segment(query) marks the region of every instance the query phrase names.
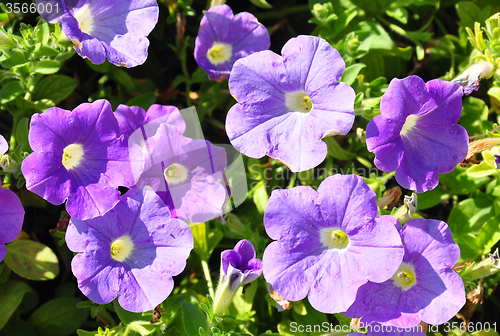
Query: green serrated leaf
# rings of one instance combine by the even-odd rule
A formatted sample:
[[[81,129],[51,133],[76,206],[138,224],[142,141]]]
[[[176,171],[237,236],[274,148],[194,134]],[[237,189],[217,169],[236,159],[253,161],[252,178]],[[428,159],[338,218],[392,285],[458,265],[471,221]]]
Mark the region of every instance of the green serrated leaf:
[[[89,311],[77,308],[76,305],[80,300],[73,297],[60,297],[47,302],[40,307],[32,314],[28,320],[28,323],[38,332],[39,336],[65,336],[74,333],[82,324],[86,319]]]
[[[21,302],[23,297],[25,293],[33,291],[28,284],[18,281],[9,281],[0,285],[0,330],[2,329]]]
[[[44,78],[37,84],[33,94],[33,101],[39,101],[45,99],[49,100],[55,104],[57,104],[71,94],[77,86],[77,82],[69,76],[61,75],[53,75]]]
[[[17,240],[7,245],[7,252],[4,261],[11,270],[20,276],[32,280],[50,280],[55,278],[59,272],[59,268],[57,256],[54,253],[50,248],[38,242],[27,240]]]

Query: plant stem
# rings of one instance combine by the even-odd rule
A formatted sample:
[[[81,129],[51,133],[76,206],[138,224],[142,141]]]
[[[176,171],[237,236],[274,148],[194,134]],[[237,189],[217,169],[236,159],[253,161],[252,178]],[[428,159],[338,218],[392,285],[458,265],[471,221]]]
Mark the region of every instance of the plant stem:
[[[189,73],[187,69],[186,63],[186,59],[185,57],[181,57],[181,65],[183,73],[186,79],[186,98],[187,106],[190,107],[192,106],[190,95],[191,90],[190,87],[190,78]]]
[[[208,266],[208,264],[206,260],[202,259],[201,262],[205,278],[206,279],[209,292],[212,298],[215,298],[214,292],[213,285],[210,273]]]

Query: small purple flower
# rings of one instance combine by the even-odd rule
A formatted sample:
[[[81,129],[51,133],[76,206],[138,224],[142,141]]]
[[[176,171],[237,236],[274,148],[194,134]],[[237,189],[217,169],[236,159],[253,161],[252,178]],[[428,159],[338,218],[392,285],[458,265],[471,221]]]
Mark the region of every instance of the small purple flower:
[[[261,24],[257,20],[252,14],[245,12],[234,15],[230,7],[224,4],[210,8],[205,14],[201,21],[199,30],[195,45],[194,56],[196,61],[201,68],[207,72],[211,80],[221,80],[228,77],[235,62],[239,59],[260,51],[268,49],[270,45],[270,38],[267,29]]]
[[[87,58],[94,64],[102,64],[107,58],[110,63],[125,67],[133,67],[144,63],[147,57],[147,50],[149,43],[147,37],[158,21],[159,10],[157,0],[115,0],[111,1],[99,0],[36,0],[37,8],[45,9],[39,14],[50,23],[60,22],[62,30],[67,37],[74,43],[74,47],[80,56]]]
[[[19,235],[21,231],[25,212],[23,207],[19,199],[15,193],[8,189],[4,188],[0,188],[0,262],[3,260],[6,254],[6,248],[5,244],[14,241]],[[0,135],[0,141],[2,138]]]
[[[264,216],[264,222],[267,234],[276,241],[271,243],[264,252],[263,261],[265,278],[281,296],[288,300],[295,301],[301,300],[307,296],[311,304],[316,310],[326,313],[336,313],[345,311],[354,301],[358,288],[368,281],[383,282],[390,278],[399,267],[404,253],[400,237],[395,225],[398,221],[393,216],[377,216],[378,212],[375,194],[360,177],[353,175],[333,175],[324,180],[316,191],[309,187],[301,186],[286,190],[274,190],[270,198]]]
[[[396,180],[403,187],[421,193],[435,188],[439,182],[438,175],[450,172],[466,157],[468,149],[468,133],[462,126],[456,124],[460,117],[462,109],[462,88],[457,84],[436,79],[425,83],[417,76],[411,76],[401,80],[393,79],[382,98],[380,108],[382,115],[377,116],[371,120],[367,127],[366,134],[367,149],[376,155],[374,162],[378,169],[387,172],[396,171]]]
[[[267,155],[287,165],[293,172],[304,171],[317,166],[326,158],[327,146],[321,139],[331,135],[345,134],[351,129],[354,119],[354,105],[355,91],[345,83],[339,82],[345,67],[345,63],[338,52],[325,40],[315,36],[299,36],[288,41],[282,49],[282,57],[269,50],[259,52],[237,61],[234,66],[229,81],[229,90],[238,102],[229,110],[226,121],[226,131],[233,146],[245,155],[254,158],[260,158]]]
[[[220,279],[214,301],[214,314],[221,314],[229,305],[235,293],[240,286],[248,284],[256,279],[262,274],[263,266],[261,261],[255,257],[255,251],[253,246],[248,240],[241,240],[236,245],[233,250],[227,250],[222,252],[221,257],[221,264]]]
[[[26,181],[27,188],[53,204],[61,204],[67,199],[66,209],[71,216],[80,219],[86,219],[103,214],[114,206],[119,200],[120,193],[117,186],[133,186],[133,179],[128,149],[120,133],[118,123],[112,111],[110,103],[104,100],[99,100],[92,103],[81,104],[71,112],[55,107],[51,108],[40,114],[34,114],[31,120],[29,138],[30,145],[34,152],[23,161],[21,169]]]
[[[143,127],[144,125],[153,123],[158,125],[162,123],[165,123],[173,125],[179,133],[183,134],[186,128],[186,124],[181,115],[177,107],[154,104],[150,106],[147,112],[142,108],[135,106],[130,107],[126,105],[119,105],[114,113],[118,121],[121,133],[127,138],[136,130]]]
[[[174,283],[172,277],[182,272],[186,265],[186,260],[193,246],[193,238],[189,226],[181,220],[170,218],[170,212],[161,200],[154,192],[137,189],[131,189],[123,196],[115,207],[102,216],[83,221],[71,218],[66,235],[66,241],[69,249],[74,252],[81,252],[73,258],[71,265],[73,273],[78,280],[78,287],[89,299],[99,304],[109,303],[118,296],[118,301],[124,309],[134,312],[144,312],[152,309],[166,299],[173,289]]]
[[[465,293],[463,281],[460,277],[452,268],[460,257],[460,251],[458,246],[453,240],[451,231],[446,223],[442,221],[418,218],[411,220],[403,226],[401,234],[405,250],[403,261],[398,269],[389,280],[382,283],[376,283],[368,282],[359,289],[355,301],[345,314],[346,316],[361,318],[366,324],[374,321],[400,327],[413,326],[419,324],[421,320],[429,324],[438,325],[447,321],[455,315],[465,304]]]
[[[176,130],[171,124],[161,124],[155,135],[145,140],[142,131],[135,132],[129,139],[129,144],[139,144],[135,146],[130,145],[130,152],[132,157],[144,156],[144,168],[133,169],[137,187],[142,188],[148,186],[155,190],[162,199],[171,209],[176,217],[193,222],[203,222],[222,215],[225,202],[228,195],[225,187],[223,174],[227,164],[226,154],[224,148],[213,146],[210,142],[203,140],[196,140],[185,137]]]

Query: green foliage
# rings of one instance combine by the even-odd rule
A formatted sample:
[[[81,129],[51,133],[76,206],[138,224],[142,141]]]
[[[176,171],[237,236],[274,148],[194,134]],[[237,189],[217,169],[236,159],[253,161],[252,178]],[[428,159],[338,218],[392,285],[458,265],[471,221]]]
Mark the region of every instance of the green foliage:
[[[59,272],[59,268],[57,256],[54,253],[49,247],[37,242],[29,240],[17,240],[7,246],[7,252],[4,261],[11,270],[22,277],[32,280],[50,280],[55,278]]]

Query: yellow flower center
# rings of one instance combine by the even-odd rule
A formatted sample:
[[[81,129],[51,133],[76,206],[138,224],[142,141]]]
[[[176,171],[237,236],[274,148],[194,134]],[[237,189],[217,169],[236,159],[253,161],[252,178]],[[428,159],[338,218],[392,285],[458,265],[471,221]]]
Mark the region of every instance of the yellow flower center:
[[[224,63],[230,60],[232,55],[232,45],[220,42],[217,42],[208,50],[207,55],[208,60],[214,65],[216,65]]]
[[[292,92],[285,93],[285,103],[286,107],[288,107],[290,111],[295,112],[307,113],[311,111],[312,107],[312,103],[310,98],[305,91],[294,91]]]
[[[129,235],[125,235],[118,238],[112,242],[111,247],[111,257],[115,260],[122,262],[126,260],[134,249],[134,245]]]
[[[345,232],[339,229],[335,228],[325,228],[320,230],[320,239],[323,245],[324,246],[330,249],[336,249],[340,250],[344,249],[348,246],[349,242],[349,238]]]
[[[419,116],[415,115],[412,114],[407,117],[405,122],[400,133],[402,135],[400,136],[405,136],[408,131],[414,128],[419,118]]]
[[[80,144],[71,144],[64,148],[64,149],[62,157],[62,165],[68,170],[72,169],[78,166],[83,158],[84,153],[83,146]]]
[[[402,288],[403,291],[406,291],[415,285],[417,282],[415,270],[413,265],[405,262],[403,262],[398,269],[391,279],[393,280],[395,286]]]
[[[89,3],[88,3],[83,6],[73,11],[73,15],[77,21],[78,21],[80,30],[84,33],[86,33],[91,36],[94,29],[94,23],[93,14],[89,8],[90,7]]]
[[[165,169],[164,174],[166,180],[169,185],[173,185],[181,183],[186,181],[188,177],[188,169],[184,166],[180,164],[176,163],[174,163]]]

